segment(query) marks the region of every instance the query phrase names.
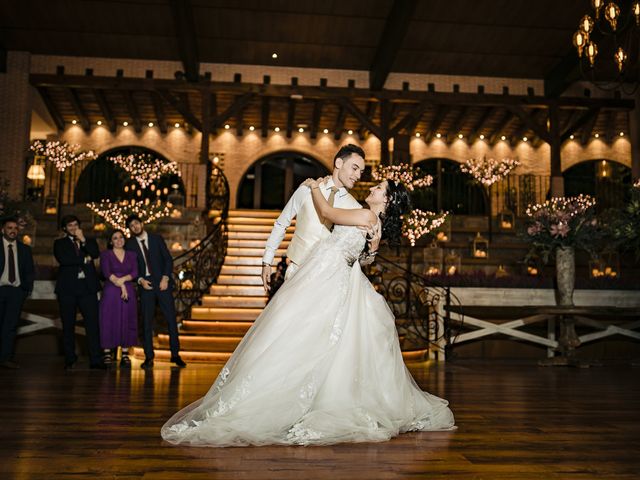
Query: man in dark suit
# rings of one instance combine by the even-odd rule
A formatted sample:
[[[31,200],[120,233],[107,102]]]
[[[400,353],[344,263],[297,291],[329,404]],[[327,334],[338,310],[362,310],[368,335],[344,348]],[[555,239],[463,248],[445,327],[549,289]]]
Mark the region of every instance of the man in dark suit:
[[[98,319],[99,311],[97,294],[100,287],[93,259],[99,258],[99,249],[95,239],[85,237],[80,225],[79,219],[73,215],[66,215],[60,223],[65,236],[54,241],[54,255],[59,264],[55,293],[57,294],[63,327],[63,339],[65,359],[65,369],[72,369],[77,360],[75,349],[75,329],[77,308],[81,313],[84,320],[91,369],[105,369],[100,346]]]
[[[126,249],[136,253],[138,261],[138,272],[139,276],[136,280],[139,286],[140,303],[143,320],[145,360],[141,366],[145,370],[153,367],[154,352],[153,347],[153,332],[156,303],[158,304],[167,323],[170,340],[171,361],[181,368],[186,367],[186,363],[179,357],[179,338],[173,294],[173,281],[172,276],[173,260],[164,241],[161,236],[145,232],[143,224],[138,216],[132,215],[126,219],[126,225],[134,236],[126,242]]]
[[[16,369],[20,366],[12,360],[14,344],[21,311],[24,301],[33,289],[34,279],[34,267],[31,248],[18,241],[18,220],[14,218],[5,218],[2,223],[2,248],[0,248],[0,367],[5,368]]]

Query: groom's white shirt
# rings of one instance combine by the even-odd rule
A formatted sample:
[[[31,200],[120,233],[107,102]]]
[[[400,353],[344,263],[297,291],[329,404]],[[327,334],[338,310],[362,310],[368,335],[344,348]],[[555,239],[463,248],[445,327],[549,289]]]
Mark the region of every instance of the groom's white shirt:
[[[293,219],[297,217],[295,232],[287,251],[287,257],[297,265],[301,265],[309,254],[313,245],[330,234],[329,230],[321,223],[314,206],[309,187],[301,185],[294,193],[287,203],[275,223],[266,245],[262,261],[269,264],[273,262],[276,251],[284,238],[286,231]],[[363,208],[351,194],[343,187],[337,191],[334,201],[334,207],[348,209]],[[328,198],[331,189],[334,185],[333,178],[319,186],[324,197]]]

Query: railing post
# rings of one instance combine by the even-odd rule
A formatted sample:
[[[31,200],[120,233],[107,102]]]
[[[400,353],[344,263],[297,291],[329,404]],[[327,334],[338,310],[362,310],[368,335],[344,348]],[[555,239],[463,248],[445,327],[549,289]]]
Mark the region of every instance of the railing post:
[[[451,346],[451,321],[450,312],[449,308],[451,304],[451,287],[446,285],[445,290],[445,302],[444,329],[444,336],[445,342],[444,349],[444,353],[445,361],[449,357]]]

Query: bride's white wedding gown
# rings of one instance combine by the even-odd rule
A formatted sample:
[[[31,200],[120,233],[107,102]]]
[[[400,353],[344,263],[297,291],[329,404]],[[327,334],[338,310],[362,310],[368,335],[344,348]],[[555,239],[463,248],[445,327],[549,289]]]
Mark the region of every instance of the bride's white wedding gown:
[[[217,446],[281,444],[322,445],[343,442],[384,441],[400,432],[454,429],[454,418],[447,401],[420,390],[404,365],[393,315],[382,296],[377,293],[361,270],[357,260],[366,240],[357,227],[335,226],[333,233],[317,245],[310,257],[292,278],[287,280],[254,323],[205,396],[177,413],[161,428],[162,437],[170,443],[204,446]]]

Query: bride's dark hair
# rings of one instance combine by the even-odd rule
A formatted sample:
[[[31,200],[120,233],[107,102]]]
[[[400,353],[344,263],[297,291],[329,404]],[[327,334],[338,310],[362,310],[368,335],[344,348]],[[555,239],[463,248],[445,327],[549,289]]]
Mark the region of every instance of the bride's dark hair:
[[[385,212],[381,215],[382,225],[382,239],[386,239],[387,243],[391,246],[396,246],[400,244],[402,229],[402,225],[403,221],[402,216],[409,211],[411,207],[409,193],[404,185],[393,180],[387,180],[387,188],[386,193],[388,202]]]

